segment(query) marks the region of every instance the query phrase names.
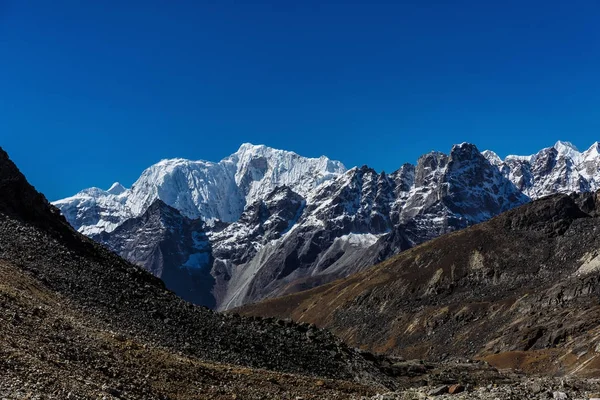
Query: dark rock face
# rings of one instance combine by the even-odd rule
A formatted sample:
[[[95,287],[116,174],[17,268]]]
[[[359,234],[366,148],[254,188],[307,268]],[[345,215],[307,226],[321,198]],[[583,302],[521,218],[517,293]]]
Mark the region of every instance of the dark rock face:
[[[586,198],[582,203],[595,202],[596,196],[588,194],[584,195],[576,195],[572,197],[565,195],[557,195],[549,199],[535,201],[528,207],[523,209],[518,213],[510,213],[505,216],[505,227],[516,231],[521,230],[530,230],[544,233],[550,236],[559,236],[564,234],[575,220],[588,217],[590,216],[577,205],[576,199]],[[596,205],[590,206],[590,211],[595,209]]]
[[[59,231],[64,230],[65,219],[60,216],[60,212],[54,207],[50,205],[44,196],[36,191],[27,181],[23,175],[9,158],[6,152],[0,148],[0,209],[7,215],[38,226]]]
[[[417,165],[414,194],[400,207],[400,220],[407,234],[416,245],[441,235],[488,219],[518,205],[525,204],[529,199],[517,190],[513,183],[504,177],[472,144],[465,144],[454,146],[449,156],[438,153],[431,153],[422,157]]]
[[[276,188],[264,200],[260,200],[247,207],[238,221],[221,230],[210,232],[211,238],[215,245],[215,257],[221,259],[227,259],[235,264],[245,263],[254,257],[260,246],[278,238],[285,232],[289,230],[302,213],[305,203],[303,198],[286,186]]]
[[[156,200],[142,216],[128,220],[109,234],[105,232],[93,239],[103,243],[122,257],[142,267],[164,281],[166,286],[185,300],[210,307],[214,307],[216,303],[211,291],[214,285],[214,279],[210,273],[212,262],[212,250],[201,220],[191,220],[181,215],[179,211],[167,205],[160,200]]]

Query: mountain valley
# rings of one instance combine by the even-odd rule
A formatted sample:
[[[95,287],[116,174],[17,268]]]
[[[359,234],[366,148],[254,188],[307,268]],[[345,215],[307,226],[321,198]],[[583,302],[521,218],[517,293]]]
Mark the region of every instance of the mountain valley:
[[[56,209],[30,185],[4,152],[0,149],[0,352],[0,396],[11,399],[30,398],[81,399],[100,398],[157,399],[219,398],[279,396],[291,398],[355,397],[398,386],[372,359],[347,346],[327,331],[306,324],[301,325],[288,321],[220,314],[184,301],[166,289],[162,281],[73,230]]]

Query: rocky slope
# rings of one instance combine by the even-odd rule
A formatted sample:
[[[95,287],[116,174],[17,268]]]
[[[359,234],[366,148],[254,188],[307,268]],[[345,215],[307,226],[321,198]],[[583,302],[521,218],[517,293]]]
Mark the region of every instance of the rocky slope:
[[[244,314],[286,317],[328,328],[353,345],[376,351],[412,358],[443,359],[452,355],[482,358],[499,367],[517,368],[533,373],[577,374],[583,376],[598,376],[600,372],[599,344],[600,340],[600,254],[600,192],[569,195],[553,195],[509,211],[486,222],[435,239],[404,252],[358,274],[317,288],[240,308]]]
[[[339,163],[326,158],[308,159],[289,152],[246,144],[231,156],[217,163],[176,159],[163,161],[147,169],[130,190],[117,185],[107,192],[97,189],[89,189],[73,197],[55,203],[75,228],[99,241],[129,260],[150,270],[184,298],[218,309],[224,309],[317,286],[358,271],[432,238],[484,221],[514,207],[548,194],[595,190],[600,179],[598,144],[581,154],[569,143],[558,142],[555,146],[528,157],[510,156],[503,160],[491,151],[479,152],[475,146],[465,143],[453,147],[449,154],[432,152],[420,157],[416,165],[406,164],[391,174],[379,173],[366,166],[347,170]],[[159,229],[155,220],[146,216],[157,199],[180,212],[173,227],[166,218]],[[199,225],[196,219],[204,221],[202,229],[209,241],[199,246],[180,225]],[[168,240],[159,231],[170,232]],[[172,252],[165,256],[165,245]],[[142,243],[146,250],[136,249]]]
[[[0,261],[0,367],[0,398],[5,399],[112,399],[229,399],[299,398],[312,399],[335,398],[356,398],[376,393],[378,388],[349,381],[306,376],[206,361],[185,351],[174,351],[159,344],[154,337],[135,336],[128,331],[119,329],[94,315],[90,310],[81,308],[78,303],[48,288],[18,266],[6,261]]]
[[[325,393],[369,393],[377,386],[393,384],[376,364],[342,343],[328,332],[312,326],[277,320],[224,315],[188,303],[166,289],[161,281],[142,269],[129,263],[73,230],[54,207],[32,187],[0,148],[0,323],[0,393],[3,397],[70,398],[88,398],[100,395],[138,399],[216,398],[230,398],[238,392],[257,399],[269,392],[315,396],[320,389]],[[153,207],[161,211],[146,217],[178,219],[179,213],[157,202]],[[183,224],[181,228],[194,238],[201,226]],[[298,388],[278,388],[280,383],[298,382]],[[326,379],[322,383],[311,377]]]

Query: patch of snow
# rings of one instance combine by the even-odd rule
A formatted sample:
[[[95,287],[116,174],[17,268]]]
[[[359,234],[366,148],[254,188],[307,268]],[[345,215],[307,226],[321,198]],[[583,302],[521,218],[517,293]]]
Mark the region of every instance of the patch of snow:
[[[349,234],[338,237],[334,240],[344,241],[350,244],[355,246],[368,247],[376,243],[378,239],[379,239],[381,235],[377,235],[368,233],[349,233]]]

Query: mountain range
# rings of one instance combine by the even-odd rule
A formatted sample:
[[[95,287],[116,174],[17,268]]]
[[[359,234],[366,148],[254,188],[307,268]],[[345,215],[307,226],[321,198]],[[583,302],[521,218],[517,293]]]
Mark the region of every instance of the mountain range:
[[[185,299],[220,310],[312,288],[352,274],[433,238],[485,221],[507,210],[551,194],[594,191],[600,187],[600,159],[598,142],[582,153],[568,142],[558,142],[552,147],[546,148],[531,156],[508,156],[503,160],[491,151],[480,151],[470,143],[455,145],[448,154],[433,151],[420,157],[415,165],[405,164],[392,173],[378,172],[367,166],[346,169],[342,163],[325,158],[305,158],[291,152],[248,144],[243,144],[237,152],[217,163],[179,159],[164,160],[148,168],[128,190],[116,182],[108,191],[92,188],[53,203],[74,228],[163,279],[167,286]]]

